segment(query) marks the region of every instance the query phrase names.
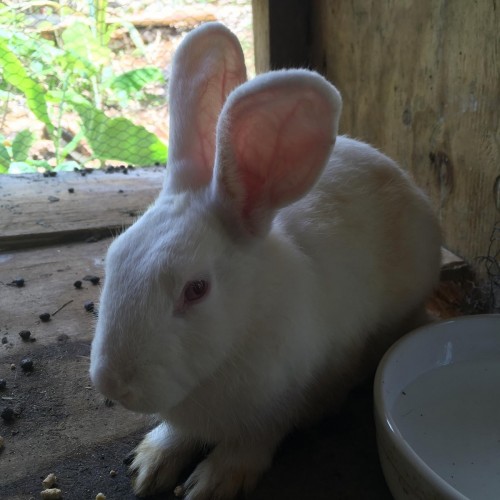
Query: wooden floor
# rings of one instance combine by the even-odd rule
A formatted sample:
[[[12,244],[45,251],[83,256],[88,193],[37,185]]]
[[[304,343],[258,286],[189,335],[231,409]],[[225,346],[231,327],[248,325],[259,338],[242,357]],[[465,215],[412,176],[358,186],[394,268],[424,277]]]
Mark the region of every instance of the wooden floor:
[[[0,340],[0,379],[6,379],[7,387],[0,391],[0,409],[11,407],[16,415],[11,423],[0,420],[0,432],[5,446],[0,452],[0,498],[4,500],[25,500],[39,497],[42,479],[51,472],[56,474],[64,499],[94,499],[99,491],[109,499],[134,499],[122,460],[152,425],[147,417],[131,413],[118,406],[107,406],[102,398],[91,386],[88,375],[90,346],[95,318],[84,306],[89,300],[97,304],[101,286],[84,280],[82,289],[76,289],[72,283],[90,275],[103,278],[103,258],[113,234],[132,223],[137,215],[153,200],[161,186],[162,170],[112,174],[94,173],[85,177],[71,172],[50,179],[39,176],[0,177]],[[249,500],[306,499],[386,500],[391,498],[379,466],[373,425],[371,387],[367,387],[352,394],[340,415],[329,418],[313,429],[290,436],[281,448],[271,469]],[[23,372],[20,363],[27,356],[33,360],[34,370],[30,373]],[[34,341],[23,341],[18,334],[22,330],[30,330]],[[46,311],[52,315],[50,322],[42,322],[38,316]],[[10,286],[18,277],[26,280],[23,287]],[[174,498],[171,492],[157,498]]]

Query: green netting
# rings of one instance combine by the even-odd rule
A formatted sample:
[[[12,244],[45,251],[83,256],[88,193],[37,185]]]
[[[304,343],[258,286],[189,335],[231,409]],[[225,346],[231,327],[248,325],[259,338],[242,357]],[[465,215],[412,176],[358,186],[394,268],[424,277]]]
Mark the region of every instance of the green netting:
[[[143,0],[111,2],[104,0],[33,0],[29,1],[5,0],[0,3],[0,173],[18,173],[124,164],[138,166],[165,164],[167,159],[168,127],[168,110],[165,91],[169,65],[174,48],[183,34],[205,21],[220,19],[237,33],[247,51],[247,59],[252,67],[253,47],[251,20],[251,0]]]

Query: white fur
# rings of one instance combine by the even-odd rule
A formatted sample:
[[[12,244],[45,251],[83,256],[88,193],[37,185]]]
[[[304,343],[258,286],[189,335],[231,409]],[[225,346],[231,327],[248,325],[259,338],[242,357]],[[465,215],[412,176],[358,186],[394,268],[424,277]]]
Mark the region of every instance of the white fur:
[[[438,225],[425,196],[395,163],[369,146],[345,137],[336,137],[341,104],[339,93],[319,75],[303,70],[273,72],[240,85],[246,79],[239,46],[233,35],[221,25],[213,22],[190,33],[175,57],[170,97],[175,131],[171,139],[168,174],[161,195],[140,220],[111,244],[106,262],[106,277],[91,358],[91,378],[99,390],[132,410],[158,414],[163,422],[140,443],[133,465],[136,494],[147,494],[176,486],[178,472],[207,444],[212,450],[183,485],[188,500],[230,499],[241,489],[250,489],[270,464],[277,444],[289,430],[340,404],[348,391],[373,371],[381,355],[395,339],[423,318],[423,305],[436,282],[439,270],[440,236]],[[179,309],[185,283],[202,278],[212,286],[204,300]],[[220,61],[216,76],[207,61]]]

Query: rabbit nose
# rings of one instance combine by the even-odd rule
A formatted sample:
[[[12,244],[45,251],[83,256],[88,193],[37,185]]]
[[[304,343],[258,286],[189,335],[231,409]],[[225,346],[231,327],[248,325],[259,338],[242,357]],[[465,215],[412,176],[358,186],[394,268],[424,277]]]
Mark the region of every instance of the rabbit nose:
[[[109,399],[120,401],[127,398],[130,392],[127,384],[117,375],[116,371],[104,366],[99,366],[91,371],[91,378],[92,382],[99,392]]]

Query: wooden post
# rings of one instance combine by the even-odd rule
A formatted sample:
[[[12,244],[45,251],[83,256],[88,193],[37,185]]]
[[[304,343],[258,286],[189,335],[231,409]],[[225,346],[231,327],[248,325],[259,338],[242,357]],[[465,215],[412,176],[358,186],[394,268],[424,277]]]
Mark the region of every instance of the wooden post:
[[[309,55],[310,51],[310,19],[314,0],[252,0],[253,12],[254,39],[255,49],[256,72],[260,73],[272,69],[310,67]]]

